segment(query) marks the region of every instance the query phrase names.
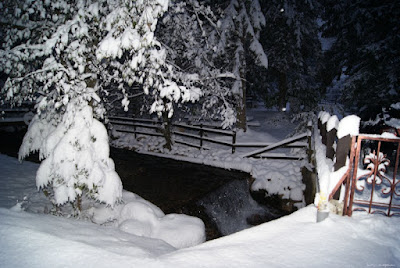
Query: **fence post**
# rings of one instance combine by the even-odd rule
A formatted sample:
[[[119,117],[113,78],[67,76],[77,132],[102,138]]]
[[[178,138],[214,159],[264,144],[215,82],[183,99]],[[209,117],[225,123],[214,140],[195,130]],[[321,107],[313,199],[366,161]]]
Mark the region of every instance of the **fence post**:
[[[334,142],[335,142],[339,121],[336,115],[332,115],[327,122],[327,131],[326,150],[326,157],[332,160],[334,159],[335,152],[333,146]]]
[[[200,150],[202,148],[203,144],[203,131],[204,133],[203,129],[203,125],[201,122],[200,127]]]
[[[336,154],[336,161],[334,165],[334,171],[336,171],[342,167],[346,165],[346,160],[348,155],[350,151],[350,146],[352,141],[352,137],[359,135],[359,131],[360,117],[353,115],[349,115],[342,119],[338,124],[338,129],[337,134],[338,140]]]
[[[308,162],[311,163],[312,163],[312,156],[313,152],[312,147],[312,123],[310,120],[307,125],[308,133],[307,134],[308,150],[307,148]]]
[[[236,137],[236,131],[233,131],[232,138],[232,154],[236,153],[235,152]]]
[[[360,118],[354,115],[351,115],[344,118],[339,122],[338,127],[337,135],[338,139],[336,153],[336,160],[334,164],[334,171],[338,170],[346,165],[346,161],[350,151],[352,142],[352,137],[357,136],[359,131]],[[335,199],[339,199],[340,191],[337,191],[333,197]],[[355,162],[354,165],[357,166],[359,162]]]
[[[330,117],[330,114],[327,112],[321,112],[319,116],[319,121],[320,133],[322,138],[322,142],[325,146],[327,143],[327,122]]]

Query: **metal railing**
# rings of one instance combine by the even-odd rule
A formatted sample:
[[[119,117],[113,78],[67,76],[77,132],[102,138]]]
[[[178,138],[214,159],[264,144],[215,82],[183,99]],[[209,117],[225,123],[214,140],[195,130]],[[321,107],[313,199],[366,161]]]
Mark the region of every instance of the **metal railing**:
[[[364,211],[371,214],[382,214],[388,216],[400,216],[400,177],[398,174],[400,146],[400,138],[386,138],[381,136],[362,134],[353,139],[351,147],[353,152],[351,156],[348,175],[346,178],[346,189],[344,203],[344,215],[351,216],[354,211]]]
[[[338,130],[335,127],[327,130],[328,120],[338,120],[332,116],[323,112],[318,122],[318,127],[322,142],[326,147],[326,157],[334,161],[334,170],[338,172],[342,168],[346,169],[343,175],[335,182],[336,184],[329,194],[329,200],[334,199],[338,199],[343,200],[343,215],[351,216],[354,211],[363,211],[372,214],[382,214],[388,216],[400,216],[400,185],[399,166],[400,138],[395,136],[397,132],[378,135],[374,134],[358,134],[358,132],[353,134],[341,135],[339,139],[336,134]],[[340,196],[339,194],[344,185],[345,190]]]

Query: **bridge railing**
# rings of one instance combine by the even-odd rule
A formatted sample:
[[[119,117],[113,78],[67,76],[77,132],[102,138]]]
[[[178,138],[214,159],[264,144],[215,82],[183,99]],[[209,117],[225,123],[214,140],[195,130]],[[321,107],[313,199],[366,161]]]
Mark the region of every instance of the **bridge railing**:
[[[249,148],[247,149],[262,148],[243,155],[243,157],[262,158],[279,159],[296,160],[306,157],[303,155],[297,155],[282,153],[271,153],[271,151],[283,148],[287,148],[291,149],[298,148],[306,148],[308,152],[311,147],[311,130],[306,133],[274,143],[270,142],[237,142],[237,138],[236,131],[219,129],[214,126],[202,124],[189,125],[181,123],[172,123],[172,133],[174,136],[174,142],[180,144],[200,149],[209,149],[204,142],[225,146],[231,148],[232,154],[235,153],[237,148]],[[163,133],[162,129],[163,123],[157,120],[132,118],[118,117],[108,117],[112,125],[119,126],[123,126],[126,128],[118,128],[116,131],[134,134],[135,138],[139,135],[145,135],[162,137]],[[195,144],[189,141],[178,138],[182,137],[199,142]]]
[[[180,144],[200,149],[209,149],[203,145],[207,142],[227,146],[232,148],[232,153],[235,153],[236,135],[236,131],[224,130],[215,128],[214,126],[201,124],[195,125],[189,125],[181,123],[172,123],[173,128],[172,133],[175,137],[174,142]],[[162,122],[157,120],[117,117],[109,117],[110,122],[114,125],[125,126],[129,128],[125,129],[116,129],[120,132],[133,133],[136,139],[138,134],[163,137]],[[230,137],[230,141],[226,141],[208,137],[208,134],[214,134],[218,136]],[[193,139],[199,141],[199,143],[195,144],[176,138],[178,136]],[[143,129],[148,129],[153,130],[150,132]]]

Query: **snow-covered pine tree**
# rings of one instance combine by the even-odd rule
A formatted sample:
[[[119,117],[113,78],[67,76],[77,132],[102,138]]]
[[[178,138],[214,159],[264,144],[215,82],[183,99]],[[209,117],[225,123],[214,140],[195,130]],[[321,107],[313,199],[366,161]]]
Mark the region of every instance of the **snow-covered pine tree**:
[[[220,66],[214,56],[214,49],[216,40],[212,33],[219,33],[218,20],[219,14],[212,11],[211,8],[196,0],[174,2],[170,7],[169,11],[162,20],[156,33],[160,41],[168,52],[167,61],[177,67],[177,72],[185,81],[189,82],[188,86],[192,86],[190,83],[193,83],[200,88],[203,94],[201,99],[193,105],[177,106],[182,112],[182,116],[186,116],[190,114],[198,119],[216,119],[221,121],[221,127],[226,128],[231,127],[236,121],[232,96],[230,89],[234,76],[232,73]]]
[[[54,191],[54,204],[61,205],[67,202],[75,202],[84,192],[98,201],[113,205],[121,198],[122,186],[109,155],[108,137],[105,127],[98,121],[105,113],[100,94],[107,95],[107,89],[120,89],[125,96],[121,103],[125,108],[129,104],[126,86],[135,83],[141,84],[145,93],[154,97],[151,111],[159,113],[166,112],[171,116],[173,112],[172,102],[196,100],[201,93],[197,88],[189,89],[179,84],[179,79],[175,79],[171,68],[165,61],[165,51],[154,37],[154,31],[159,17],[167,10],[168,1],[164,0],[134,1],[128,0],[25,1],[10,2],[3,3],[2,17],[6,19],[3,23],[7,28],[0,52],[0,72],[8,78],[1,92],[9,100],[16,104],[26,100],[36,101],[37,114],[32,121],[20,149],[21,160],[32,151],[38,151],[43,161],[38,171],[36,179],[38,188],[49,186]],[[47,29],[35,32],[39,26]],[[103,85],[114,85],[107,88]]]
[[[248,64],[253,64],[264,68],[268,68],[268,60],[263,48],[259,41],[261,28],[265,25],[265,18],[263,14],[258,0],[253,1],[237,0],[232,0],[225,3],[224,16],[221,21],[219,32],[214,34],[217,41],[215,48],[215,55],[220,58],[220,62],[234,74],[235,80],[232,86],[231,91],[235,98],[236,114],[236,126],[240,129],[246,130],[246,79],[249,74]]]
[[[269,91],[266,97],[268,105],[276,105],[281,109],[286,107],[286,102],[291,101],[291,108],[298,111],[302,108],[306,110],[312,109],[319,99],[318,84],[316,80],[318,67],[318,62],[321,49],[321,45],[318,39],[318,27],[317,23],[318,13],[318,3],[313,0],[307,1],[283,0],[264,1],[262,7],[265,12],[266,22],[266,26],[263,33],[267,38],[262,39],[261,43],[268,53],[270,68],[267,74],[268,79],[267,83]]]
[[[374,120],[378,114],[386,114],[382,110],[389,111],[392,105],[397,103],[400,98],[400,79],[400,60],[398,56],[400,39],[398,18],[400,14],[400,1],[375,1],[371,0],[341,1],[337,4],[337,1],[325,0],[323,4],[325,8],[324,17],[325,22],[323,36],[336,39],[327,55],[327,65],[326,70],[334,70],[330,78],[333,86],[342,78],[341,93],[341,102],[346,105],[348,111],[357,114],[364,120]]]
[[[132,86],[140,85],[144,92],[151,100],[150,112],[155,113],[162,118],[165,123],[164,135],[166,139],[166,148],[171,149],[171,140],[169,128],[169,120],[172,116],[174,111],[174,103],[194,102],[202,95],[201,90],[194,84],[197,78],[193,76],[183,75],[172,65],[166,61],[167,52],[160,42],[156,40],[154,33],[158,21],[157,19],[161,13],[157,11],[162,1],[149,1],[146,7],[139,11],[136,3],[128,0],[130,6],[125,10],[118,9],[115,13],[110,13],[107,23],[114,25],[113,28],[101,42],[97,54],[97,59],[102,61],[101,76],[101,85],[116,85],[125,96],[121,102],[127,111],[129,105],[128,94]],[[129,18],[133,12],[142,12],[143,14],[139,21],[133,21]],[[114,48],[119,46],[119,51]]]

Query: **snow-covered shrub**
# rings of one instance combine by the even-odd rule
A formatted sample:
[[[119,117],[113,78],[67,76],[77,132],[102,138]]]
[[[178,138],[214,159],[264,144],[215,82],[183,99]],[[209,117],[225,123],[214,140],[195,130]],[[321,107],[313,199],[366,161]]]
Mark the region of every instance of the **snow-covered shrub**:
[[[105,112],[103,96],[107,96],[111,91],[118,90],[124,95],[120,105],[127,109],[129,88],[133,84],[140,84],[146,94],[152,96],[153,102],[150,112],[173,114],[173,102],[185,102],[197,100],[202,92],[194,86],[186,87],[174,74],[172,66],[166,63],[166,51],[156,39],[154,35],[158,19],[168,8],[168,0],[134,1],[130,0],[44,1],[21,0],[16,2],[7,0],[1,10],[5,27],[0,31],[4,39],[1,43],[0,56],[0,73],[7,78],[1,91],[5,98],[15,104],[25,101],[36,102],[37,113],[29,128],[20,150],[20,160],[33,151],[39,151],[42,163],[37,175],[37,184],[39,188],[50,186],[54,192],[54,203],[59,204],[74,201],[85,192],[98,201],[113,205],[121,196],[121,183],[109,154],[107,132],[100,121],[104,116]]]
[[[118,175],[115,171],[113,160],[109,158],[109,152],[108,135],[104,125],[93,117],[92,108],[85,102],[70,101],[60,123],[55,127],[36,115],[22,144],[19,155],[20,159],[24,158],[30,151],[39,150],[41,159],[45,157],[36,175],[36,184],[38,188],[44,188],[50,186],[54,193],[54,203],[58,205],[74,201],[85,193],[94,199],[107,204],[113,205],[121,198],[122,184]],[[42,136],[45,130],[46,136]]]

